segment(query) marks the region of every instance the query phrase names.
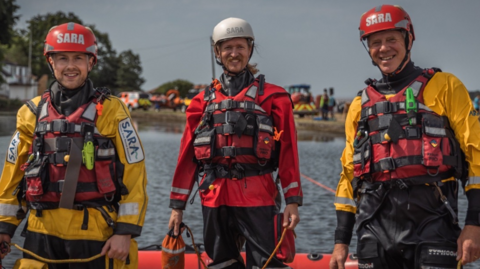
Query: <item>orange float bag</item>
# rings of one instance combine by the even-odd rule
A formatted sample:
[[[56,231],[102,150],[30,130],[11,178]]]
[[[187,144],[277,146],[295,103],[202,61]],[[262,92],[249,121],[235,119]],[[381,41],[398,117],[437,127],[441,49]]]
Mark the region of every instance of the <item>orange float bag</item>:
[[[186,246],[180,232],[179,236],[174,236],[174,229],[172,228],[166,235],[162,243],[162,250],[161,265],[163,269],[184,269],[185,265],[185,248]],[[180,224],[180,229],[184,227],[183,223]]]

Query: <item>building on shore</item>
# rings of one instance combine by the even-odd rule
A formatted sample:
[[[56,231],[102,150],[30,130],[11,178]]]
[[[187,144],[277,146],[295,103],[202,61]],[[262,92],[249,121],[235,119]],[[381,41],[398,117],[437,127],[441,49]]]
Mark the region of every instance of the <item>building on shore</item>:
[[[31,75],[31,73],[28,67],[24,66],[5,60],[3,63],[1,70],[1,74],[5,82],[0,84],[0,97],[7,99],[17,99],[22,101],[29,100],[42,93],[45,87],[40,87],[45,84],[48,78],[45,74],[40,80],[37,80],[37,77]]]

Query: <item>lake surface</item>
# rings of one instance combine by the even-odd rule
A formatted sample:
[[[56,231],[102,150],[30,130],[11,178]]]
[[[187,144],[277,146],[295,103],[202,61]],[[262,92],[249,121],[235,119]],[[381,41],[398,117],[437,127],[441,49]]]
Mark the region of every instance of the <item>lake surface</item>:
[[[333,203],[334,195],[330,190],[321,187],[306,178],[312,179],[331,189],[335,190],[341,170],[340,158],[345,144],[344,137],[317,132],[303,131],[298,133],[299,143],[300,171],[302,175],[302,184],[304,195],[304,205],[299,210],[301,221],[296,228],[297,238],[296,242],[297,252],[316,252],[329,253],[333,250],[334,232],[336,225],[336,215]],[[171,181],[176,165],[181,137],[184,128],[184,124],[169,124],[149,121],[151,122],[136,122],[137,128],[145,150],[148,183],[147,190],[149,197],[149,202],[142,234],[137,240],[140,248],[156,244],[161,245],[164,236],[168,231],[168,223],[171,211],[168,207]],[[184,222],[191,227],[197,243],[203,242],[202,229],[202,218],[200,200],[197,193],[193,204],[189,204],[184,214]],[[15,128],[15,117],[0,116],[0,152],[5,151]],[[14,260],[20,257],[22,253],[13,247],[12,251],[3,262],[7,269],[13,267]],[[462,191],[459,201],[459,218],[463,227],[467,203]],[[23,245],[23,238],[19,235],[22,229],[23,223],[18,229],[12,241]],[[356,252],[356,236],[355,234],[350,247],[351,252]],[[464,268],[480,268],[479,262]],[[190,239],[185,237],[186,244],[191,243]],[[0,169],[3,169],[3,158],[0,164]]]

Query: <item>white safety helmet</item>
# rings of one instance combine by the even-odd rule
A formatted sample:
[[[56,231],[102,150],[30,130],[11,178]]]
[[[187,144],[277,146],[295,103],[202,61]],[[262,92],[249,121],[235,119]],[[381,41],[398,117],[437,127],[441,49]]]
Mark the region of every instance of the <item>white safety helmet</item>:
[[[223,20],[215,26],[212,37],[214,46],[220,41],[228,40],[229,39],[241,37],[250,39],[253,41],[255,40],[252,28],[248,22],[242,19],[238,18],[228,18]]]

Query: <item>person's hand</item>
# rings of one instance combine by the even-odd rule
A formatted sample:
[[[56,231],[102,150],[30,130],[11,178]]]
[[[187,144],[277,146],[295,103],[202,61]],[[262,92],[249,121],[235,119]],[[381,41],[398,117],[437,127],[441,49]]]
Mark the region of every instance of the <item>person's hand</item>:
[[[473,262],[480,258],[480,227],[472,225],[466,225],[462,231],[457,241],[457,260],[462,260],[462,264],[465,265],[469,263]]]
[[[170,231],[173,227],[174,229],[174,235],[177,236],[179,235],[180,229],[180,224],[182,223],[183,217],[183,210],[177,209],[172,209],[171,216],[170,218],[168,227]]]
[[[284,212],[283,223],[283,227],[289,229],[289,230],[293,230],[300,221],[299,215],[298,212],[298,205],[299,204],[294,203],[286,205]]]
[[[127,257],[128,257],[130,247],[131,235],[114,235],[106,241],[105,245],[102,249],[101,255],[105,255],[105,254],[110,258],[117,259],[125,262]]]
[[[346,244],[335,244],[333,252],[330,259],[329,268],[332,269],[344,269],[346,258],[347,260],[348,252],[348,245]]]
[[[11,237],[7,234],[0,234],[0,243],[1,245],[4,241],[8,243],[9,244],[11,241]],[[0,251],[0,259],[3,259],[11,250],[9,245],[8,244],[7,248],[8,249],[4,250],[2,245],[0,249],[3,251]]]

